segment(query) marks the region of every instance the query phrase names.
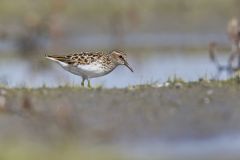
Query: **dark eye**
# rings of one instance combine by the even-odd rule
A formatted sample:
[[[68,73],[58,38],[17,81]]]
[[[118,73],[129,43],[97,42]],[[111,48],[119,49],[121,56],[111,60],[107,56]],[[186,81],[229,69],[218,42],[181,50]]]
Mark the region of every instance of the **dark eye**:
[[[122,55],[118,56],[122,59],[123,59],[123,56]]]

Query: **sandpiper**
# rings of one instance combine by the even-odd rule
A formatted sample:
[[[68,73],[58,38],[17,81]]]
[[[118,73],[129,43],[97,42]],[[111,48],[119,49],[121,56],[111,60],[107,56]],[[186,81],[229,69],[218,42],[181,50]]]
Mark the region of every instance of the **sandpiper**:
[[[214,77],[217,78],[218,78],[223,71],[226,71],[227,72],[229,76],[239,71],[239,67],[234,67],[232,63],[235,57],[235,54],[231,54],[228,59],[228,63],[226,65],[220,64],[215,54],[216,54],[216,50],[217,44],[215,42],[211,42],[210,44],[209,42],[209,56],[211,61],[216,65],[217,71],[218,71],[216,76]]]
[[[230,42],[231,40],[232,47],[232,51],[235,51],[237,45],[238,46],[239,46],[240,38],[240,26],[239,22],[237,18],[232,18],[229,22],[227,27],[227,31]]]
[[[239,22],[237,18],[232,18],[229,22],[227,28],[227,30],[228,36],[232,46],[232,50],[231,57],[233,57],[232,62],[236,57],[238,60],[238,62],[237,67],[240,68],[240,26]]]
[[[109,53],[99,52],[85,52],[75,53],[63,56],[57,55],[47,55],[45,56],[46,58],[56,62],[67,71],[71,72],[73,74],[78,75],[82,77],[82,80],[81,85],[84,86],[84,81],[87,80],[88,82],[88,87],[91,87],[89,78],[93,78],[103,76],[109,73],[115,69],[118,65],[124,65],[130,69],[133,73],[133,70],[129,65],[127,61],[127,56],[125,53],[118,51],[113,51]]]

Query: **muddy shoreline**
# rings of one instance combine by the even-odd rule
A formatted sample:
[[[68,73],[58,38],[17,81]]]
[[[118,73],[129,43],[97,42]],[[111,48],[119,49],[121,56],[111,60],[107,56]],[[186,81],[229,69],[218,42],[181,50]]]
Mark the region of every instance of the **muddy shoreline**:
[[[203,82],[195,84],[172,84],[172,86],[162,87],[152,85],[138,86],[122,89],[105,89],[101,88],[95,89],[86,89],[75,87],[45,88],[33,89],[6,89],[2,88],[0,100],[1,107],[0,124],[1,129],[0,138],[17,133],[19,137],[23,136],[27,133],[34,137],[40,137],[44,139],[44,136],[57,137],[72,135],[86,142],[93,141],[107,143],[122,141],[126,142],[150,139],[155,139],[171,141],[176,141],[188,139],[200,139],[209,138],[223,134],[230,133],[238,133],[240,130],[240,106],[239,96],[240,94],[240,86],[236,83],[207,83]],[[7,129],[3,126],[8,126]]]
[[[72,150],[73,147],[77,154],[80,146],[84,151],[81,156],[89,153],[89,146],[107,146],[114,150],[114,146],[141,146],[141,144],[155,144],[162,143],[179,144],[187,142],[202,142],[217,138],[225,135],[229,136],[236,135],[240,132],[240,103],[239,99],[240,91],[240,86],[237,80],[231,80],[224,82],[213,82],[205,81],[189,83],[179,82],[173,82],[164,86],[156,84],[149,85],[133,86],[121,89],[109,89],[99,88],[89,89],[77,87],[69,87],[47,88],[45,87],[36,89],[22,88],[10,88],[2,87],[0,91],[0,139],[2,143],[1,148],[5,148],[3,155],[5,155],[5,151],[12,152],[12,145],[22,149],[22,144],[27,144],[23,150],[18,152],[29,154],[24,150],[29,150],[29,144],[34,144],[32,149],[36,148],[40,145],[47,150],[46,148],[56,149],[56,153],[61,151],[63,146],[70,146],[68,149]],[[170,153],[170,159],[174,159],[179,156]],[[106,159],[119,158],[118,154]],[[105,153],[96,149],[98,153]],[[7,148],[3,147],[8,144]]]

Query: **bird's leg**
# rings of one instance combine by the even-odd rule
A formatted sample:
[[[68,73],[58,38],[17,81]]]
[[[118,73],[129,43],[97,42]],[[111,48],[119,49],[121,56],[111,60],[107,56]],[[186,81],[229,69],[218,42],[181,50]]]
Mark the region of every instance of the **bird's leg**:
[[[85,78],[82,78],[81,86],[84,87],[84,84]]]
[[[231,68],[232,70],[233,66],[233,62],[237,56],[238,55],[237,52],[232,52],[229,57],[228,60],[228,64],[227,64],[229,68]]]
[[[88,88],[91,88],[91,84],[89,78],[88,81]]]
[[[240,68],[240,53],[238,53],[238,66],[236,67]]]

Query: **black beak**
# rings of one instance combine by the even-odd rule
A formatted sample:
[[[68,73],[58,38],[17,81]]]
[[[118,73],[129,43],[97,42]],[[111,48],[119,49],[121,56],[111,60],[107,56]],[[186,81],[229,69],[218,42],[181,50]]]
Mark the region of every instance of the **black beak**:
[[[133,72],[135,72],[133,70],[129,65],[127,61],[125,61],[124,65],[129,68],[130,71]]]

